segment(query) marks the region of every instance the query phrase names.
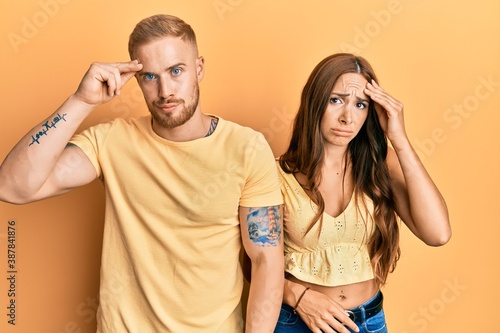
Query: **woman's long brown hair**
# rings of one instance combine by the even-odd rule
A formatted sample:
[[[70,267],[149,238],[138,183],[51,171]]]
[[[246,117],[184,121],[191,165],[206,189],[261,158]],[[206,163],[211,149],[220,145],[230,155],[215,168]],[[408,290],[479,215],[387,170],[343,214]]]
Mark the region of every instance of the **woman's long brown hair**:
[[[352,166],[355,188],[355,202],[363,202],[363,194],[367,195],[372,201],[374,206],[373,217],[375,225],[374,231],[367,244],[376,281],[381,285],[385,284],[388,274],[394,270],[400,255],[399,240],[399,228],[395,211],[395,201],[390,182],[390,178],[386,162],[388,146],[386,137],[380,125],[373,103],[370,103],[366,120],[357,136],[348,145],[345,161],[346,165],[349,161]],[[293,125],[292,135],[288,149],[280,158],[279,162],[282,169],[288,173],[301,173],[305,175],[307,182],[304,187],[310,191],[312,200],[316,203],[319,209],[312,222],[311,226],[321,220],[325,208],[325,204],[318,188],[321,181],[321,167],[324,161],[324,144],[320,129],[320,125],[334,86],[340,76],[346,73],[359,73],[370,83],[372,79],[378,82],[374,72],[370,65],[364,58],[346,53],[339,53],[330,56],[321,61],[314,69],[310,75],[302,92],[300,106]]]

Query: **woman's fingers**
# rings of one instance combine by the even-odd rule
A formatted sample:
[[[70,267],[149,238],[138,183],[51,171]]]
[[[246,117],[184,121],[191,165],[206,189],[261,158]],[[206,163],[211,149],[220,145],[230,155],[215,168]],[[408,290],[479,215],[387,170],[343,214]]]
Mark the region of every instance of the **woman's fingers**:
[[[372,82],[367,83],[367,87],[365,91],[370,97],[374,101],[380,105],[389,112],[393,111],[400,112],[403,108],[403,104],[394,98],[385,91],[372,79]]]

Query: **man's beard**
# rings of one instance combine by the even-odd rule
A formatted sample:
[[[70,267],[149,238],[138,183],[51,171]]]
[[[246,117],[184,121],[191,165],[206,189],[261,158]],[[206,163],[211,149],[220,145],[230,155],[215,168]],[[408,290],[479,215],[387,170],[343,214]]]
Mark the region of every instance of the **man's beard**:
[[[175,128],[184,124],[193,116],[197,108],[199,101],[199,87],[197,83],[193,90],[192,101],[190,104],[186,104],[185,100],[172,98],[168,99],[163,99],[158,101],[151,104],[147,103],[148,108],[155,122],[159,125],[164,128],[171,129]],[[179,115],[175,116],[171,113],[165,113],[161,111],[158,111],[156,105],[168,104],[169,103],[175,103],[180,105],[177,107],[183,107]]]

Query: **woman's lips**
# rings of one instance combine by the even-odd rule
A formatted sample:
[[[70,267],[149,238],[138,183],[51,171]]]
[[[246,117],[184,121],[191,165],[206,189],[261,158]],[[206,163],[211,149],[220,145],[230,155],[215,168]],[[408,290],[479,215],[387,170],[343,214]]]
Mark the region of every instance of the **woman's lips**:
[[[335,134],[335,135],[343,137],[347,137],[352,136],[353,132],[349,130],[345,129],[342,129],[334,128],[330,130]]]

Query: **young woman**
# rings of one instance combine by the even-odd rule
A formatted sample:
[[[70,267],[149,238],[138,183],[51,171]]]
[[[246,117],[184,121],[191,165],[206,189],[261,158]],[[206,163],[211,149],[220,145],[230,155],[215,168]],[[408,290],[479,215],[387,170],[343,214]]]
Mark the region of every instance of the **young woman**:
[[[285,243],[285,272],[286,276],[283,304],[275,332],[387,332],[380,289],[386,281],[389,272],[393,271],[400,254],[398,220],[402,220],[411,231],[426,244],[433,246],[444,245],[451,238],[451,232],[446,203],[419,159],[406,134],[403,116],[403,105],[380,87],[373,70],[365,58],[343,53],[329,56],[320,62],[312,72],[302,92],[301,101],[288,150],[278,160],[285,204],[284,219]]]

